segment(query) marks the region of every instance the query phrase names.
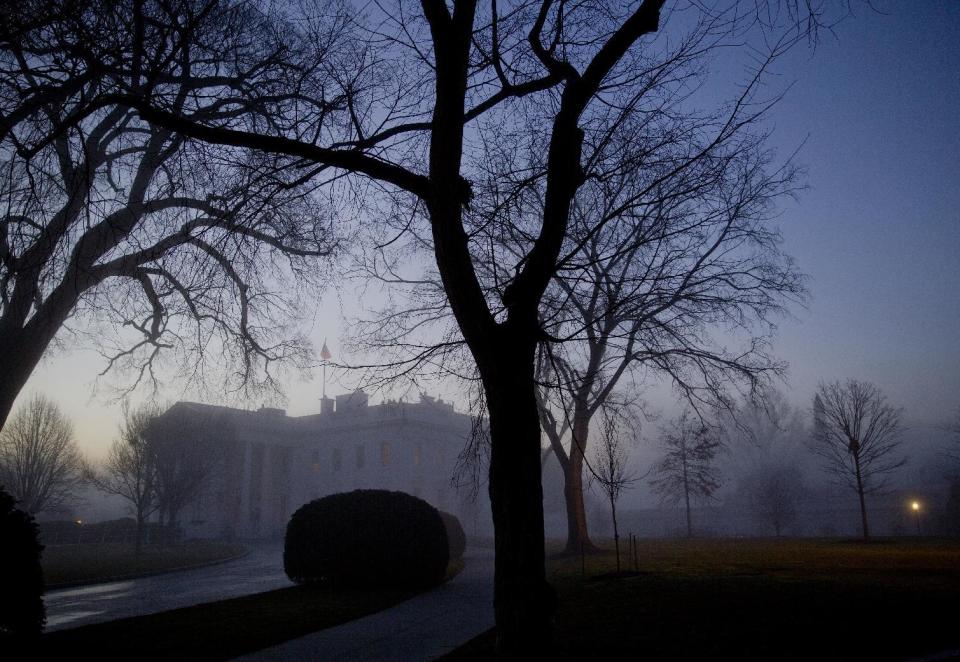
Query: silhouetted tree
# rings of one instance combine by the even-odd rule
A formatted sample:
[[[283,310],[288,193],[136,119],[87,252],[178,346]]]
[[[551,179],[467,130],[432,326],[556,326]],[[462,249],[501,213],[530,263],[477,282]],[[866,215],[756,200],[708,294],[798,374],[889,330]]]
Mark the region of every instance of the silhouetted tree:
[[[155,406],[147,404],[133,409],[125,402],[119,436],[110,448],[104,466],[99,470],[91,469],[89,475],[91,482],[102,491],[119,496],[128,502],[133,512],[136,522],[135,552],[138,556],[142,551],[144,524],[159,506],[157,496],[157,469],[156,456],[148,435],[149,426],[159,413]]]
[[[186,0],[176,3],[136,2],[131,18],[106,23],[132,27],[130,56],[117,57],[110,42],[89,41],[77,53],[103,65],[114,88],[101,101],[131,107],[149,124],[198,140],[286,155],[305,177],[328,178],[330,197],[349,196],[351,204],[379,219],[383,210],[412,209],[411,222],[427,220],[437,272],[457,327],[456,347],[466,343],[482,382],[490,424],[490,493],[496,536],[495,609],[499,649],[506,655],[538,654],[549,639],[554,598],[545,580],[539,418],[536,399],[535,354],[545,335],[540,314],[543,295],[563,263],[574,199],[585,182],[586,163],[593,148],[603,151],[607,133],[644,114],[646,76],[688,39],[669,35],[657,40],[665,0],[622,3],[521,2],[505,10],[471,0],[424,0],[419,5],[367,5],[362,13],[344,5],[272,4],[261,15],[254,4]],[[744,13],[737,4],[716,11],[698,3],[690,21],[677,17],[677,29],[709,49],[744,43],[748,29],[760,30],[775,56],[822,25],[824,8],[817,3],[784,0]],[[534,176],[540,185],[515,202],[529,208],[527,238],[519,259],[506,261],[511,274],[492,297],[485,291],[473,259],[473,227],[486,190],[495,204],[496,183]],[[743,115],[756,116],[750,85],[721,121],[710,121],[697,136],[662,136],[688,144],[666,171],[677,172],[723,158],[713,147],[742,128]],[[542,151],[543,167],[537,172],[490,170],[484,145],[519,142]],[[434,363],[447,345],[433,342],[407,362],[410,369]],[[218,111],[197,114],[196,105],[215,99]],[[224,76],[240,70],[243,85],[224,84]],[[535,119],[535,132],[517,126],[523,116]],[[195,86],[187,96],[177,92],[181,80]],[[185,49],[184,35],[205,37]]]
[[[294,289],[319,280],[318,257],[329,255],[334,245],[327,210],[284,159],[211,148],[168,129],[146,123],[130,108],[103,102],[119,86],[145,95],[149,86],[161,83],[169,101],[168,109],[198,119],[236,116],[241,97],[251,92],[245,79],[259,64],[251,62],[212,78],[168,77],[159,72],[160,80],[144,81],[145,62],[125,65],[140,58],[171,57],[185,67],[209,34],[177,29],[180,13],[204,10],[189,3],[92,3],[65,1],[4,3],[0,42],[0,366],[0,428],[5,422],[16,397],[58,333],[71,318],[98,325],[92,339],[110,368],[127,369],[133,376],[131,387],[156,379],[154,368],[161,353],[182,357],[179,377],[196,380],[214,374],[225,377],[230,388],[274,387],[274,365],[306,366],[310,360],[309,346],[286,326],[304,304]],[[215,81],[220,92],[207,97],[202,87]],[[229,18],[238,8],[209,18]]]
[[[584,458],[589,449],[590,422],[608,395],[623,379],[667,379],[694,401],[727,401],[729,390],[754,390],[784,366],[769,355],[769,321],[787,301],[803,296],[802,282],[789,258],[783,254],[772,216],[776,199],[793,191],[795,171],[789,164],[774,164],[760,129],[752,126],[761,115],[739,117],[737,131],[714,133],[726,120],[726,113],[704,114],[679,111],[687,89],[673,85],[678,80],[696,81],[695,63],[709,56],[698,34],[643,74],[643,101],[635,107],[632,100],[615,118],[597,118],[583,139],[583,182],[574,197],[558,265],[539,305],[540,324],[546,337],[540,344],[536,376],[541,423],[563,472],[569,551],[591,548],[583,500]],[[452,357],[463,336],[452,322],[442,280],[432,267],[418,273],[411,265],[425,264],[434,248],[430,225],[418,225],[416,204],[399,207],[358,260],[357,277],[385,284],[394,300],[360,319],[357,348],[383,355],[422,358],[424,372],[444,363],[451,374],[470,374],[469,361]],[[496,311],[538,231],[545,188],[546,154],[540,116],[498,128],[511,139],[489,138],[483,145],[483,167],[475,183],[470,213],[464,217],[471,243],[471,256],[481,290]],[[714,157],[690,164],[690,137],[709,133]],[[716,342],[711,333],[722,326],[725,342]],[[424,329],[443,339],[436,343]]]
[[[5,485],[26,512],[32,515],[45,510],[55,510],[71,497],[82,480],[83,460],[74,440],[71,424],[52,400],[37,394],[23,404],[0,431],[0,485]]]
[[[707,426],[688,411],[684,411],[664,434],[662,441],[663,457],[653,468],[652,488],[666,503],[684,503],[688,536],[693,537],[691,498],[710,498],[720,486],[719,473],[712,463],[722,446],[716,431]]]
[[[637,168],[637,164],[653,159],[670,161],[684,145],[658,142],[660,134],[644,135],[652,128],[643,122],[610,139],[622,143],[609,159],[591,164],[598,183],[586,183],[578,195],[570,232],[574,246],[544,297],[542,323],[548,335],[563,340],[541,348],[538,377],[544,387],[540,402],[542,425],[564,471],[568,521],[568,551],[589,543],[582,494],[583,453],[588,449],[590,421],[622,379],[668,380],[691,400],[715,405],[729,401],[729,390],[756,391],[785,367],[768,353],[769,317],[782,312],[783,303],[803,296],[803,285],[790,259],[779,250],[779,236],[769,217],[774,200],[790,191],[795,173],[789,166],[765,169],[770,160],[759,137],[733,140],[725,146],[725,160],[665,178],[660,170]],[[703,118],[682,115],[669,122],[679,135],[696,131]],[[726,330],[723,344],[712,339],[711,332],[721,326]],[[669,104],[673,91],[663,91],[663,103]],[[660,132],[666,119],[655,124]],[[739,335],[740,346],[730,342]]]
[[[902,410],[889,405],[881,391],[874,384],[849,379],[844,385],[839,382],[820,385],[813,401],[814,424],[811,448],[823,461],[823,468],[856,492],[858,496],[861,518],[863,540],[870,538],[865,496],[886,490],[890,474],[905,464],[906,458],[897,456],[901,442],[900,434]]]

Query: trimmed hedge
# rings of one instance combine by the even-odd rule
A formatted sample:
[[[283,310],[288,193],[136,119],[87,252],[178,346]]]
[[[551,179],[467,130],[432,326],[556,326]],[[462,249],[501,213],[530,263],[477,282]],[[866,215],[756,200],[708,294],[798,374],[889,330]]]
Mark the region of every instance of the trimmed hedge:
[[[427,502],[406,493],[381,490],[357,490],[350,492],[331,495],[305,504],[293,514],[287,526],[284,549],[284,570],[295,583],[320,583],[340,587],[426,587],[440,583],[444,578],[450,555],[445,526],[438,511]]]
[[[44,588],[41,561],[43,547],[38,541],[38,529],[33,517],[15,507],[16,500],[0,486],[0,640],[12,636],[22,637],[38,635],[42,632],[45,622],[45,613],[42,597]]]
[[[440,510],[440,515],[443,521],[446,531],[450,553],[450,558],[454,560],[462,559],[464,553],[466,548],[466,538],[464,530],[458,518],[452,514]]]

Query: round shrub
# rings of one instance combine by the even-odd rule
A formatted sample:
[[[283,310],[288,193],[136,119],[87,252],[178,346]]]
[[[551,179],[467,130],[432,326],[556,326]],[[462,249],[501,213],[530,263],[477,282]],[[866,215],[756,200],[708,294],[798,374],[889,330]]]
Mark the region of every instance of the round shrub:
[[[461,560],[466,548],[466,537],[462,526],[459,520],[455,515],[446,512],[440,511],[440,515],[443,521],[445,527],[450,553],[450,559]]]
[[[0,568],[0,637],[40,635],[45,622],[45,613],[42,599],[43,589],[43,578],[40,560],[43,547],[38,541],[38,529],[33,517],[15,507],[15,499],[0,486]]]
[[[305,504],[292,515],[286,531],[284,551],[284,569],[290,579],[298,583],[322,583],[340,587],[424,587],[440,583],[445,575],[449,553],[446,531],[439,512],[427,502],[406,493],[381,490],[357,490],[350,492],[331,495]]]

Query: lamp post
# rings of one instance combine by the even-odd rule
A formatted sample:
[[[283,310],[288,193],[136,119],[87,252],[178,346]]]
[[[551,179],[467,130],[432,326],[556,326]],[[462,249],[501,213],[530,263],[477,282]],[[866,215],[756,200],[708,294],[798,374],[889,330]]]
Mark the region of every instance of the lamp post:
[[[911,504],[911,508],[915,515],[917,531],[917,536],[920,537],[921,535],[921,531],[920,516],[921,506],[918,501],[914,500]]]

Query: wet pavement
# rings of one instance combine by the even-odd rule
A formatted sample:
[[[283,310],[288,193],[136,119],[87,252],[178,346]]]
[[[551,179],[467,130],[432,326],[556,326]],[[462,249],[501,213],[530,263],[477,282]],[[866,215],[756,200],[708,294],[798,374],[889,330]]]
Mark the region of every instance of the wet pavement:
[[[293,585],[283,572],[282,544],[253,546],[248,554],[240,559],[196,569],[180,571],[149,577],[49,591],[44,596],[47,615],[47,631],[55,630],[157,612],[282,588]]]
[[[493,601],[493,550],[471,550],[466,554],[464,570],[456,577],[442,586],[381,612],[278,645],[237,659],[247,662],[290,661],[385,662],[416,662],[436,659],[491,628],[494,624]]]

